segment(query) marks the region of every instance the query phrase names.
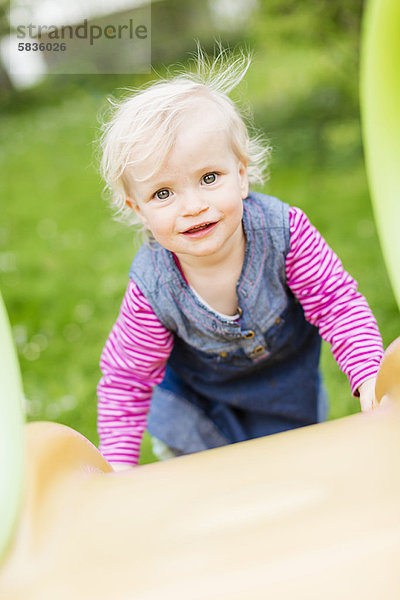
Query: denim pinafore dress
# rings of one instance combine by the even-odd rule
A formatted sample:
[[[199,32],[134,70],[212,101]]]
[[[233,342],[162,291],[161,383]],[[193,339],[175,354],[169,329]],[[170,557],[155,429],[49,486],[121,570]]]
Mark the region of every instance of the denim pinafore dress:
[[[174,336],[174,344],[163,381],[154,389],[148,419],[149,433],[161,440],[178,454],[190,453],[304,426],[324,420],[326,411],[326,396],[322,387],[318,368],[321,342],[317,329],[306,321],[302,307],[287,287],[285,261],[290,248],[289,207],[275,198],[257,193],[251,193],[244,201],[243,224],[246,240],[244,263],[237,287],[240,316],[238,320],[228,320],[203,304],[184,279],[175,262],[173,254],[155,242],[143,245],[132,263],[130,275],[146,297],[158,319]]]

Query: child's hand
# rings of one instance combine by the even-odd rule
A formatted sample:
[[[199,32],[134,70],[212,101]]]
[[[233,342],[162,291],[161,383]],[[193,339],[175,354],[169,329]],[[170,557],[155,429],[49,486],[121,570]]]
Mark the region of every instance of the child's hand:
[[[375,396],[375,388],[376,378],[371,378],[362,383],[358,388],[360,396],[360,400],[361,408],[362,412],[367,412],[379,406]]]
[[[135,468],[134,465],[131,465],[127,463],[123,463],[113,462],[114,463],[110,463],[114,471],[114,472],[118,472],[126,470],[130,470]]]

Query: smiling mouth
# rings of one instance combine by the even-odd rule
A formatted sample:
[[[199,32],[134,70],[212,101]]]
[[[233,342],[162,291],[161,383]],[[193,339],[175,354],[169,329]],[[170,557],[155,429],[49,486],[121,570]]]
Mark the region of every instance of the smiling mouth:
[[[188,234],[195,233],[208,230],[216,224],[216,222],[208,222],[193,227],[186,230],[181,233],[186,234]]]

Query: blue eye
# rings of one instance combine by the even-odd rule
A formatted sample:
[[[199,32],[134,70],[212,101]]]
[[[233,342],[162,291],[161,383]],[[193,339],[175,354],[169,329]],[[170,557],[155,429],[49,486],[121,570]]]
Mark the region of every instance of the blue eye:
[[[207,174],[203,176],[203,182],[206,184],[210,184],[215,182],[217,177],[216,174],[217,173],[207,173]]]
[[[155,193],[155,197],[161,200],[163,200],[167,199],[170,195],[170,194],[169,190],[165,189],[161,189],[163,190],[160,190]]]

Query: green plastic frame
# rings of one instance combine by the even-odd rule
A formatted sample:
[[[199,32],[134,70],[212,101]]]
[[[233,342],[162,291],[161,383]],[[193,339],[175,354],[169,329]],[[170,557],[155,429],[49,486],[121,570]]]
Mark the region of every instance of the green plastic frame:
[[[400,0],[369,0],[364,17],[361,54],[361,65],[360,82],[362,122],[366,163],[376,223],[383,253],[397,303],[400,309],[400,82]]]
[[[22,492],[23,470],[23,449],[24,445],[23,436],[24,415],[22,406],[23,402],[23,390],[17,357],[12,338],[6,310],[0,293],[0,562],[3,558],[10,542],[17,519]]]

